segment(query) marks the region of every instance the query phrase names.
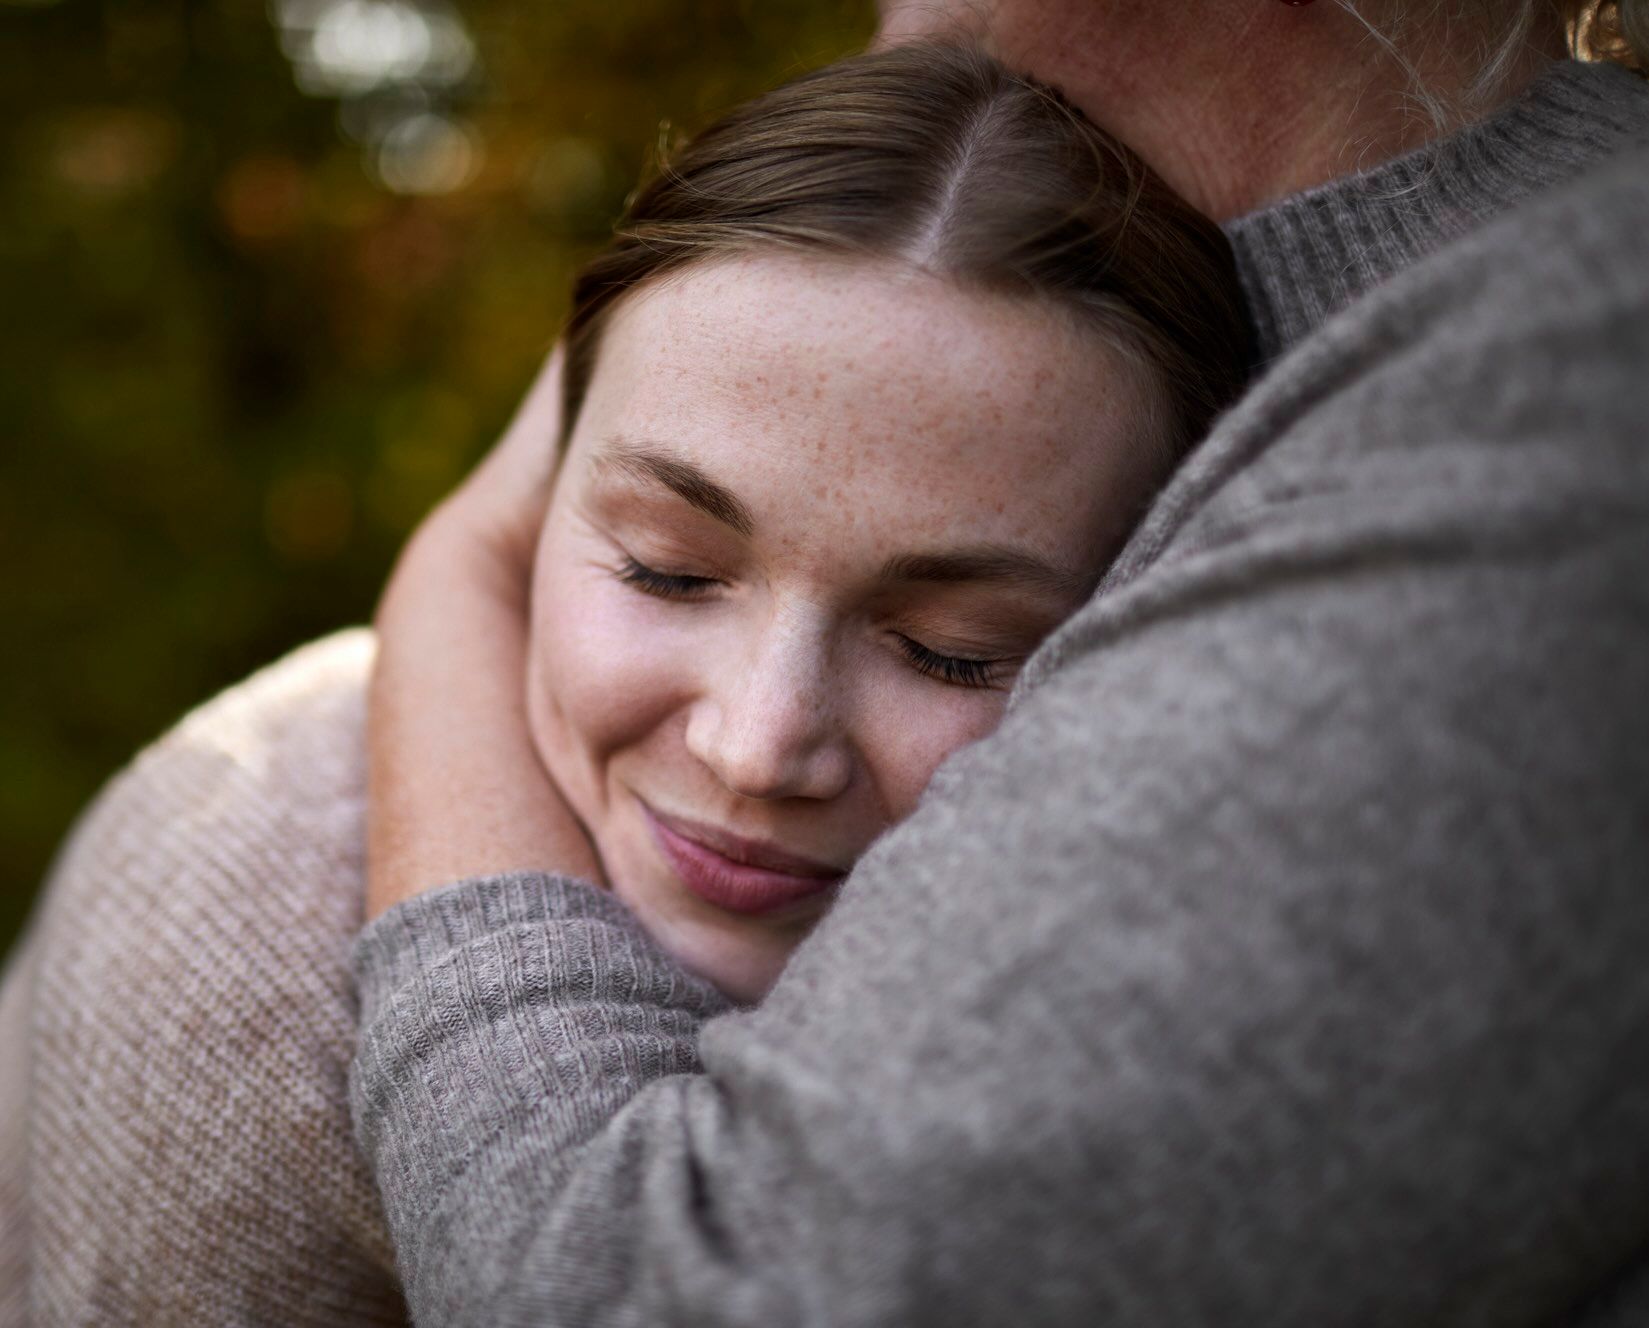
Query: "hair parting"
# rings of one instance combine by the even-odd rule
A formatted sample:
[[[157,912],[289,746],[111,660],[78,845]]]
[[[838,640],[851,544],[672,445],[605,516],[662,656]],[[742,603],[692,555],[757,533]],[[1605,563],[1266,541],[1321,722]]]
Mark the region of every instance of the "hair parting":
[[[1249,340],[1232,254],[1220,230],[1177,197],[1130,151],[1092,125],[1061,95],[970,48],[925,42],[864,54],[803,76],[737,109],[665,158],[632,200],[611,241],[578,275],[566,335],[564,428],[570,432],[589,384],[603,325],[626,294],[693,263],[776,250],[909,265],[970,288],[1022,295],[1078,317],[1157,378],[1163,405],[1140,424],[1167,467],[1204,434],[1213,417],[1237,396],[1250,364]]]

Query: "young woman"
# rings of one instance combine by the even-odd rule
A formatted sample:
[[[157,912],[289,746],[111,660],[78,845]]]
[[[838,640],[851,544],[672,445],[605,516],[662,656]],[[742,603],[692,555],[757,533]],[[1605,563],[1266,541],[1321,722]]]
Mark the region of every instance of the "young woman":
[[[549,497],[538,542],[521,729],[590,838],[590,868],[668,949],[734,999],[760,996],[873,838],[910,812],[942,759],[995,727],[1020,664],[1085,597],[1169,470],[1239,387],[1248,358],[1230,254],[1220,234],[1054,93],[960,48],[916,47],[849,60],[762,97],[698,137],[639,195],[611,245],[578,281],[559,402],[529,401],[510,446]],[[359,713],[369,655],[357,637],[307,651],[200,711],[106,793],[65,857],[29,957],[38,963],[32,1205],[35,1303],[66,1319],[93,1305],[122,1319],[309,1322],[395,1318],[387,1240],[349,1137],[343,1073],[354,1042],[344,956],[358,920],[364,753]],[[512,791],[458,779],[452,795],[508,836]]]
[[[670,950],[733,996],[758,997],[869,841],[910,811],[942,758],[994,728],[1020,663],[1084,600],[1167,471],[1241,381],[1245,343],[1224,239],[1052,93],[962,49],[916,48],[852,59],[777,90],[702,135],[635,202],[615,244],[581,276],[567,342],[565,450],[536,559],[527,703],[537,753],[591,838],[611,886]]]

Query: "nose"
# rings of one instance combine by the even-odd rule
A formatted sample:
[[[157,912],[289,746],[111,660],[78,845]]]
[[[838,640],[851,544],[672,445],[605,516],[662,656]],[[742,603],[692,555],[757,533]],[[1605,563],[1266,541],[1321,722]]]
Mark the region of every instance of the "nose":
[[[830,799],[840,794],[852,780],[852,746],[842,717],[841,681],[831,665],[828,634],[818,626],[793,619],[774,621],[743,659],[719,672],[690,712],[685,739],[689,751],[728,789],[744,797],[772,800],[786,798]]]

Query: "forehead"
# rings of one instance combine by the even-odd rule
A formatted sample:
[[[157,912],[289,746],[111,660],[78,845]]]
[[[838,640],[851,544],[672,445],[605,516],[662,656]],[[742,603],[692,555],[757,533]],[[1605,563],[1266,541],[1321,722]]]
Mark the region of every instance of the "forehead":
[[[898,266],[783,255],[740,258],[696,267],[628,296],[606,330],[573,444],[587,452],[591,438],[617,435],[659,443],[692,460],[738,493],[763,525],[764,514],[794,533],[874,543],[882,527],[898,526],[902,537],[1031,539],[1070,560],[1087,558],[1119,504],[1137,502],[1138,458],[1151,447],[1139,432],[1147,388],[1128,360],[1062,313],[1030,300],[965,290],[929,274]]]

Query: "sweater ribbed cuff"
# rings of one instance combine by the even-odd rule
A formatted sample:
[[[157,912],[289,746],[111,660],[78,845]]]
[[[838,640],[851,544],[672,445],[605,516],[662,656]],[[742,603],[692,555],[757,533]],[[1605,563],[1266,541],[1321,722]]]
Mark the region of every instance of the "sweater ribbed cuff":
[[[367,925],[357,939],[352,959],[363,1002],[363,1024],[373,1019],[372,998],[392,992],[475,941],[511,927],[538,926],[564,919],[578,919],[607,924],[619,932],[633,932],[644,948],[650,948],[627,909],[609,892],[579,880],[530,871],[462,880],[427,891],[398,904]]]
[[[368,926],[356,943],[352,962],[362,1001],[361,1039],[350,1079],[357,1138],[379,1183],[398,1242],[422,1225],[425,1206],[457,1183],[470,1160],[501,1138],[527,1130],[553,1156],[571,1154],[650,1080],[698,1070],[697,1037],[702,1020],[731,1007],[715,988],[686,972],[648,937],[618,899],[588,883],[534,872],[462,880],[397,905]]]

